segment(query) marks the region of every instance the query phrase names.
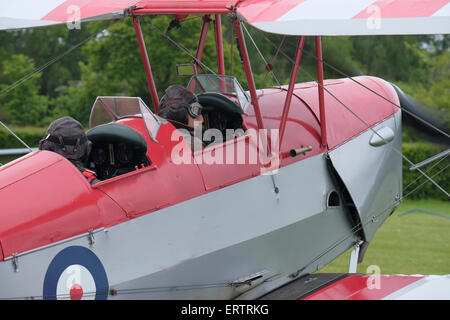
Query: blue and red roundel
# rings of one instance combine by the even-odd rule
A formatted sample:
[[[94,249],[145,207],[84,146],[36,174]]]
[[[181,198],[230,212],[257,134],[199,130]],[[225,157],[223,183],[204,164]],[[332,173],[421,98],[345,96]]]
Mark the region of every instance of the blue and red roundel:
[[[101,262],[95,254],[90,250],[84,247],[78,246],[72,246],[64,249],[57,254],[50,263],[45,276],[43,290],[43,298],[51,300],[58,299],[68,299],[73,300],[88,299],[103,300],[107,299],[109,287],[107,276],[104,268]]]

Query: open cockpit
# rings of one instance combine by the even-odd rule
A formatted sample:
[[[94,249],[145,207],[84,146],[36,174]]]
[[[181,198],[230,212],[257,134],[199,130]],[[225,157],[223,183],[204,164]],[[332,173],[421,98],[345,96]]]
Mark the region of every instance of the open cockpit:
[[[245,130],[242,117],[250,103],[250,99],[234,76],[204,74],[202,75],[196,75],[192,76],[187,88],[194,92],[197,96],[199,102],[203,107],[202,113],[204,121],[203,126],[203,134],[208,130],[215,129],[218,134],[213,137],[222,136],[222,141],[204,139],[205,145],[223,142],[231,139],[236,136],[235,133],[239,133],[243,135]],[[206,134],[207,139],[210,135]]]
[[[150,142],[158,143],[157,136],[160,126],[168,122],[164,119],[155,115],[139,97],[106,97],[102,96],[97,98],[92,108],[89,123],[90,129],[86,132],[87,137],[93,144],[92,150],[89,156],[88,168],[96,172],[97,178],[102,181],[152,165],[148,150]],[[202,128],[202,136],[205,146],[218,144],[245,134],[245,130],[242,117],[250,103],[250,99],[234,77],[208,74],[209,75],[194,75],[188,83],[187,88],[196,94],[199,103],[203,106],[202,113],[204,121]]]
[[[90,128],[86,133],[87,137],[93,144],[92,150],[89,156],[88,165],[89,169],[95,171],[99,180],[106,180],[142,168],[150,166],[151,162],[147,155],[148,146],[144,136],[149,136],[154,142],[158,130],[162,121],[152,113],[141,99],[136,97],[98,97],[95,102],[91,112],[90,121]],[[146,132],[144,131],[138,132],[136,127],[130,124],[140,119],[144,120]]]

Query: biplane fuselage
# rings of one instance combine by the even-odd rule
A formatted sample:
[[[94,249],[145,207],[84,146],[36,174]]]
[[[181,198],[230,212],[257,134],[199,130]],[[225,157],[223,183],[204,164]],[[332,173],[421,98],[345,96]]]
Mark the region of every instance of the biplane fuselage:
[[[129,127],[145,140],[147,165],[136,165],[133,170],[103,179],[92,186],[68,160],[53,152],[35,151],[0,168],[0,298],[94,298],[217,299],[234,298],[264,282],[275,286],[319,269],[360,241],[369,242],[380,225],[395,208],[396,198],[401,196],[401,156],[394,151],[401,147],[401,117],[398,108],[347,79],[325,80],[324,86],[360,117],[370,128],[332,99],[325,98],[328,146],[322,146],[317,83],[296,83],[283,139],[278,153],[268,162],[252,160],[251,154],[260,155],[264,145],[250,131],[258,126],[253,105],[249,105],[241,116],[245,134],[192,153],[173,124],[153,115],[155,125],[149,130],[142,116],[124,117],[110,124]],[[279,128],[288,87],[275,87],[257,91],[260,110],[268,135]],[[399,99],[391,85],[379,78],[359,77],[358,81],[397,104]],[[172,150],[180,146],[189,151],[188,163],[177,163]],[[306,146],[311,150],[298,154],[290,152]],[[386,139],[380,141],[377,132]]]

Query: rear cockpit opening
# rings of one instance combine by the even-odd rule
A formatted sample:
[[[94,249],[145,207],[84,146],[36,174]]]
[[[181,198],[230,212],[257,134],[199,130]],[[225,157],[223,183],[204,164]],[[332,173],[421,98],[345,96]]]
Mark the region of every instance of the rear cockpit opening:
[[[138,132],[128,125],[116,123],[124,119],[129,119],[133,118],[142,119],[145,124],[149,138],[153,141],[157,143],[156,137],[159,129],[163,121],[151,112],[141,98],[135,97],[113,97],[101,96],[96,99],[92,108],[90,118],[90,129],[86,132],[87,137],[92,143],[92,148],[88,160],[88,168],[94,171],[99,180],[105,180],[152,165],[147,156],[147,143],[143,136],[141,131]]]
[[[210,129],[214,129],[218,130],[223,138],[223,141],[213,141],[204,140],[205,145],[213,144],[223,142],[234,138],[237,134],[241,135],[245,134],[245,130],[243,128],[242,112],[233,100],[219,93],[204,93],[199,95],[198,96],[199,101],[203,108],[202,114],[204,119],[203,128],[203,133]],[[208,134],[204,134],[204,137],[208,137]],[[214,138],[217,135],[213,135]]]

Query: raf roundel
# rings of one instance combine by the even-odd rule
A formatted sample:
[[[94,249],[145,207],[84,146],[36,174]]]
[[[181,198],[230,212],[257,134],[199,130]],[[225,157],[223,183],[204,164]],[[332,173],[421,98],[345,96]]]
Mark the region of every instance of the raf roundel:
[[[43,290],[43,298],[51,300],[57,299],[76,300],[86,299],[97,300],[102,300],[107,299],[109,287],[107,276],[104,268],[98,257],[90,250],[84,247],[78,246],[72,246],[64,249],[57,254],[50,263],[45,276]]]

